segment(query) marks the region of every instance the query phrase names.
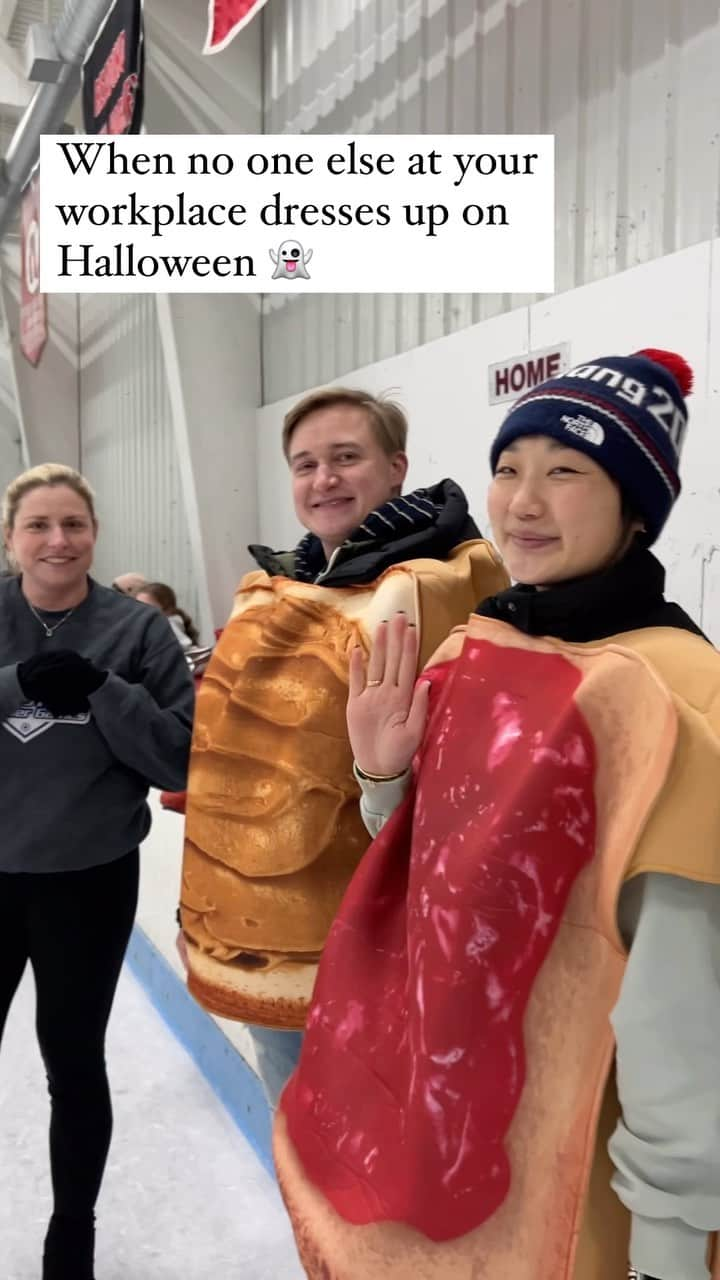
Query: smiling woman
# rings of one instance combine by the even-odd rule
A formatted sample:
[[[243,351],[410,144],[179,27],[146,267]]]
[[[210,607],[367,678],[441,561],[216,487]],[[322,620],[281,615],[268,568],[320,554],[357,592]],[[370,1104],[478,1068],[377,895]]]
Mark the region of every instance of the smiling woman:
[[[11,562],[22,568],[23,594],[31,607],[49,610],[74,609],[88,594],[88,573],[91,566],[98,527],[92,493],[88,485],[68,469],[69,475],[63,475],[62,483],[41,482],[26,489],[16,481],[9,491],[4,518],[7,553]],[[37,473],[52,476],[56,471],[48,467],[36,469]]]
[[[513,580],[542,588],[606,568],[622,557],[636,534],[643,529],[642,521],[626,513],[619,486],[592,457],[550,437],[540,435],[516,438],[500,453],[488,494],[488,510],[498,548]]]
[[[151,823],[146,800],[149,785],[177,789],[184,785],[191,734],[193,687],[185,659],[163,616],[125,595],[99,585],[89,576],[98,529],[92,490],[82,476],[68,467],[47,463],[22,474],[9,486],[3,501],[4,545],[18,574],[0,582],[0,857],[0,1032],[26,964],[31,963],[37,988],[37,1034],[48,1077],[51,1099],[50,1151],[55,1208],[45,1242],[43,1280],[93,1280],[94,1210],[110,1141],[112,1113],[104,1060],[105,1030],[135,910],[138,875],[138,847]]]
[[[651,552],[680,490],[679,464],[692,374],[681,357],[654,349],[592,361],[536,387],[512,407],[492,445],[488,506],[495,539],[516,585],[489,596],[438,649],[416,682],[417,638],[401,613],[377,629],[367,662],[359,646],[352,653],[347,721],[366,826],[374,838],[346,891],[318,969],[300,1065],[283,1093],[275,1128],[276,1165],[309,1278],[462,1280],[481,1273],[498,1280],[626,1280],[629,1262],[640,1276],[704,1280],[719,1220],[720,883],[720,657],[681,608],[664,598],[664,570]]]

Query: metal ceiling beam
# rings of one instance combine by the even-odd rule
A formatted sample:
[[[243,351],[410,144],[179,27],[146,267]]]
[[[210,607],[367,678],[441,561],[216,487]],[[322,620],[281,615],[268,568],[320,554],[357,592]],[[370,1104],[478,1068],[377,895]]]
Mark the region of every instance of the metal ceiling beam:
[[[65,7],[53,30],[54,43],[63,64],[59,79],[55,84],[43,84],[36,90],[15,132],[5,160],[5,184],[0,196],[0,240],[5,233],[24,188],[39,157],[41,134],[59,132],[79,89],[81,65],[112,4],[112,0],[68,0]]]
[[[5,107],[10,107],[19,114],[26,108],[35,87],[29,83],[25,75],[21,59],[16,50],[8,44],[7,40],[0,35],[0,103]]]

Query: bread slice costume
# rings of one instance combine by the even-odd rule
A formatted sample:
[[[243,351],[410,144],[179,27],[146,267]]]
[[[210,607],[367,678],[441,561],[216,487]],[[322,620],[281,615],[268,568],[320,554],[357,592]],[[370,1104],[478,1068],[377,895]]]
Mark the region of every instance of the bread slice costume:
[[[501,622],[475,616],[449,638],[433,659],[430,722],[416,765],[413,787],[363,858],[334,924],[321,963],[300,1063],[283,1094],[275,1128],[275,1163],[308,1277],[317,1280],[626,1280],[630,1218],[610,1187],[611,1167],[605,1146],[618,1118],[610,1013],[618,998],[626,960],[616,926],[616,902],[624,880],[652,870],[718,884],[720,873],[720,656],[701,638],[670,628],[651,628],[584,645],[530,637]]]
[[[507,577],[493,549],[480,538],[457,546],[446,561],[420,558],[388,568],[370,585],[329,588],[256,571],[248,574],[239,586],[232,615],[212,656],[198,694],[188,790],[181,910],[189,957],[188,988],[207,1009],[223,1016],[277,1028],[303,1028],[323,945],[349,881],[370,841],[360,817],[345,720],[349,655],[356,644],[368,649],[378,623],[403,608],[419,630],[421,665],[479,601],[507,586]]]

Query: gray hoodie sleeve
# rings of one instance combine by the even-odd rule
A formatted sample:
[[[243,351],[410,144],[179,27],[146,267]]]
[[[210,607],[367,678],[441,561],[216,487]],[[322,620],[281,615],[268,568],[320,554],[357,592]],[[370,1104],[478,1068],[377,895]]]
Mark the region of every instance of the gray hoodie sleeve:
[[[709,1233],[720,1228],[720,901],[720,886],[692,882],[672,875],[650,873],[628,883],[622,895],[619,918],[630,952],[620,997],[612,1016],[617,1043],[617,1073],[622,1116],[609,1148],[616,1169],[612,1186],[632,1215],[631,1266],[659,1280],[709,1280],[706,1259]]]
[[[26,699],[17,679],[17,664],[12,664],[0,667],[0,721],[4,720],[20,707]]]
[[[354,766],[354,775],[361,788],[360,808],[363,821],[373,840],[405,797],[409,785],[411,774],[410,768],[400,778],[387,782],[373,782],[361,777]]]
[[[138,773],[153,787],[170,790],[182,790],[186,786],[194,703],[194,685],[186,660],[174,637],[162,620],[163,625],[149,628],[146,647],[141,662],[142,683],[130,683],[111,671],[102,687],[89,698],[95,722],[113,754],[120,762]]]

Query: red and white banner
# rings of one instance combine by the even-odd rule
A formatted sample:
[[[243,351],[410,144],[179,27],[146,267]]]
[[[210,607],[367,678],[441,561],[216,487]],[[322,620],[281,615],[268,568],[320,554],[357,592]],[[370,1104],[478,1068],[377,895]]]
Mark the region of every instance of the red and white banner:
[[[206,43],[202,53],[207,54],[216,53],[226,48],[238,32],[259,12],[267,0],[209,0],[208,9],[209,22]]]
[[[37,365],[47,340],[47,298],[40,288],[39,177],[36,171],[23,193],[21,211],[21,270],[20,293],[20,349],[33,367]]]
[[[84,128],[87,134],[116,134],[141,133],[144,89],[144,51],[143,0],[115,0],[82,66],[82,97]]]

